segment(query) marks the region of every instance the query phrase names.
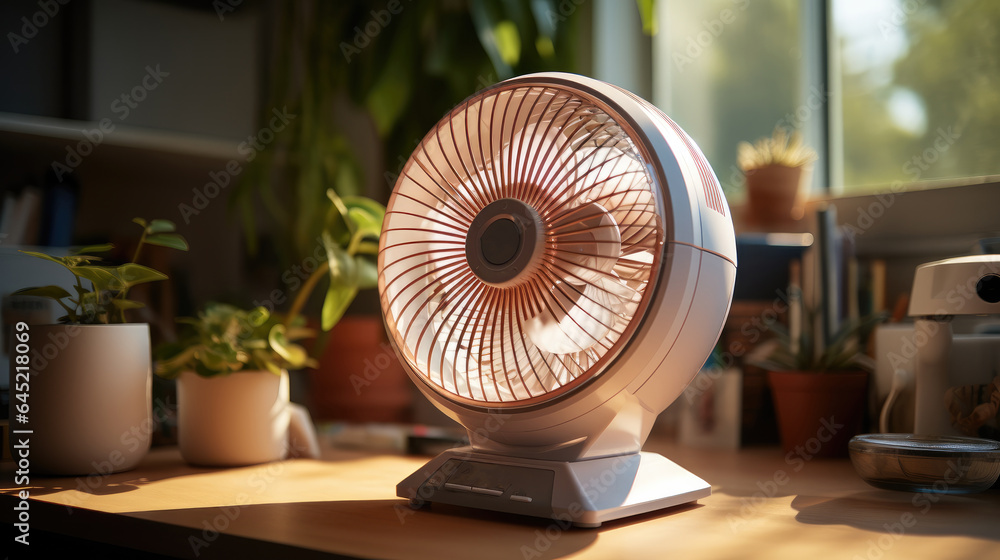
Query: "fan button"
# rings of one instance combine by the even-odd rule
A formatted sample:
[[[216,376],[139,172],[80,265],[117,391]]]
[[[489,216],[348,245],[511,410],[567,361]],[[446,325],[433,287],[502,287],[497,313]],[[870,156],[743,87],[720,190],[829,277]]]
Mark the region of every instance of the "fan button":
[[[503,493],[503,491],[494,489],[479,487],[471,487],[472,492],[482,494],[494,496],[501,496]]]
[[[531,503],[533,499],[529,496],[521,495],[514,494],[509,497],[510,500],[520,502],[527,503]]]
[[[445,488],[450,490],[457,491],[470,492],[474,490],[472,486],[458,484],[449,482],[444,484]]]

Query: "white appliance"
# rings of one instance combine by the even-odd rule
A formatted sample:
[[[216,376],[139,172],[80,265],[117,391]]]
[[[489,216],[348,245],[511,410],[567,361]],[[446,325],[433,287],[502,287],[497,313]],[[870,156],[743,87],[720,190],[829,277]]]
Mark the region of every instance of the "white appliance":
[[[730,211],[716,177],[703,154],[683,130],[651,104],[614,85],[572,74],[544,73],[510,79],[471,96],[443,118],[420,143],[403,168],[387,206],[378,261],[380,299],[389,337],[414,383],[431,402],[467,429],[472,445],[446,451],[397,485],[397,494],[418,505],[436,502],[563,520],[583,527],[709,497],[710,485],[669,460],[640,450],[658,414],[678,397],[703,364],[717,340],[730,308],[736,271],[736,247]]]
[[[908,314],[915,319],[913,330],[915,399],[914,433],[922,435],[959,435],[959,431],[953,426],[946,399],[949,390],[957,384],[964,385],[974,381],[987,386],[1000,372],[1000,336],[985,334],[954,334],[951,321],[957,316],[1000,315],[1000,255],[990,254],[954,258],[923,264],[916,269]]]

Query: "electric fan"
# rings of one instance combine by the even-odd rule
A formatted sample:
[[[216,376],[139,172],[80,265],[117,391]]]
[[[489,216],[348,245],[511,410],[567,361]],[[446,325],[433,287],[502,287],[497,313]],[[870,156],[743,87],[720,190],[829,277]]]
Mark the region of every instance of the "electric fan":
[[[425,137],[403,167],[387,206],[378,260],[380,300],[389,337],[413,382],[432,403],[467,429],[471,445],[446,451],[397,485],[397,494],[417,505],[437,502],[570,521],[579,526],[598,526],[604,521],[686,503],[710,495],[709,484],[659,455],[640,451],[656,417],[683,391],[705,361],[718,338],[729,309],[736,272],[735,237],[727,203],[706,158],[687,135],[655,106],[616,86],[574,74],[544,73],[512,78],[473,95],[449,113]]]

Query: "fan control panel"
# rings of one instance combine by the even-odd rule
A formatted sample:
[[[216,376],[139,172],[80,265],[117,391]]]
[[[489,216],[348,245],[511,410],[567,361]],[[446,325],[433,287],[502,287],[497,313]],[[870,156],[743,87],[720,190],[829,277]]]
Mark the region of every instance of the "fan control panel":
[[[468,460],[450,459],[422,484],[418,492],[420,497],[432,502],[448,503],[453,505],[484,508],[514,513],[536,515],[547,515],[550,511],[554,476],[554,472],[548,469],[490,463]]]

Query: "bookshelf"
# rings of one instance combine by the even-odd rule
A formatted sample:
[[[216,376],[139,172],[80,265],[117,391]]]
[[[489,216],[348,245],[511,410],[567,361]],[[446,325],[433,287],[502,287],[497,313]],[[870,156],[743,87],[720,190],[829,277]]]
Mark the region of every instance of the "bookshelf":
[[[73,243],[129,237],[132,217],[163,218],[175,221],[184,235],[193,240],[191,252],[171,256],[172,275],[184,278],[186,294],[194,300],[217,296],[224,286],[243,286],[243,241],[222,195],[186,224],[177,208],[180,203],[190,203],[193,189],[203,189],[213,172],[221,172],[233,159],[245,165],[245,158],[239,153],[237,141],[198,133],[166,130],[117,123],[90,147],[68,174],[78,185],[68,210]],[[10,162],[0,168],[0,178],[5,187],[0,202],[17,201],[26,190],[33,189],[35,219],[28,219],[28,236],[10,235],[6,223],[8,216],[24,211],[21,206],[0,215],[0,257],[8,277],[0,297],[18,288],[39,283],[37,279],[24,277],[17,250],[27,245],[42,244],[47,239],[43,215],[52,191],[46,187],[43,174],[51,171],[54,162],[66,162],[67,150],[75,149],[101,129],[100,121],[77,120],[6,112],[0,112],[0,154]],[[41,247],[42,252],[51,252],[51,248]]]
[[[100,141],[95,144],[91,154],[83,157],[105,157],[114,158],[124,155],[144,154],[151,158],[157,155],[173,155],[197,163],[201,161],[217,164],[239,157],[237,142],[203,135],[132,126],[114,123],[114,129],[109,132],[102,132]],[[90,141],[86,134],[101,130],[100,121],[84,121],[14,113],[0,112],[0,143],[6,147],[21,146],[23,150],[35,147],[63,152],[64,148]]]
[[[228,161],[243,159],[236,141],[192,133],[165,130],[114,123],[110,130],[107,122],[95,121],[86,121],[0,112],[0,150],[16,160],[18,170],[30,167],[37,176],[43,170],[58,171],[64,177],[72,176],[79,180],[80,175],[103,176],[106,169],[116,173],[137,170],[177,176],[203,176],[213,170],[224,168]],[[8,184],[20,180],[15,176],[3,177]]]

